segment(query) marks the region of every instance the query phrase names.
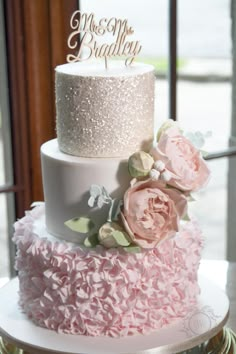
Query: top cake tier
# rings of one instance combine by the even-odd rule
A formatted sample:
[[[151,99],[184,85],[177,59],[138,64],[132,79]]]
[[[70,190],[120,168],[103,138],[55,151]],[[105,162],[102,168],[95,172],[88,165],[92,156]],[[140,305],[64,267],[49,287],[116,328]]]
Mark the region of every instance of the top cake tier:
[[[68,154],[83,157],[127,157],[138,150],[148,150],[153,140],[154,120],[154,70],[152,66],[139,63],[135,63],[126,67],[122,61],[108,62],[108,70],[103,63],[98,62],[94,64],[88,63],[73,63],[61,65],[56,68],[56,100],[57,122],[57,135],[60,150]]]

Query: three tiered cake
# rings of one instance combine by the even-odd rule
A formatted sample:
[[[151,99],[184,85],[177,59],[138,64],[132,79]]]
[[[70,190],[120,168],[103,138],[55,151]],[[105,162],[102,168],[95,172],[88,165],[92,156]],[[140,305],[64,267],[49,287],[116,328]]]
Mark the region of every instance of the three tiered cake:
[[[107,70],[100,64],[69,63],[56,68],[57,138],[44,144],[41,149],[41,155],[45,204],[41,202],[16,223],[14,241],[17,246],[16,268],[19,272],[20,291],[20,304],[23,310],[37,325],[60,332],[96,336],[100,335],[123,336],[150,332],[183,318],[197,301],[199,290],[197,275],[202,247],[202,235],[195,222],[185,221],[180,227],[180,219],[187,216],[187,204],[191,191],[199,189],[207,182],[209,172],[199,152],[175,124],[166,123],[158,133],[158,141],[153,147],[154,93],[154,72],[152,66],[134,63],[128,67],[119,62],[111,62]]]
[[[73,62],[56,67],[57,139],[46,142],[41,148],[41,157],[45,203],[38,203],[20,220],[15,223],[14,241],[17,246],[16,266],[19,276],[19,301],[22,309],[36,325],[63,333],[97,336],[124,336],[150,332],[184,318],[196,302],[199,292],[197,274],[202,250],[202,236],[197,224],[188,218],[187,205],[192,193],[205,185],[209,176],[209,171],[198,150],[173,121],[168,121],[162,126],[154,140],[154,70],[152,66],[133,62],[141,47],[139,41],[128,41],[129,36],[134,33],[127,21],[115,18],[95,20],[94,14],[86,14],[76,11],[71,18],[72,32],[68,39],[68,46],[74,49],[78,43],[78,35],[83,33],[77,55],[69,54],[66,59]],[[87,58],[105,58],[105,63],[73,63],[82,60],[82,49],[87,49]],[[99,44],[97,38],[105,34],[114,36],[116,41],[111,44]],[[113,56],[125,56],[127,61],[108,61]]]

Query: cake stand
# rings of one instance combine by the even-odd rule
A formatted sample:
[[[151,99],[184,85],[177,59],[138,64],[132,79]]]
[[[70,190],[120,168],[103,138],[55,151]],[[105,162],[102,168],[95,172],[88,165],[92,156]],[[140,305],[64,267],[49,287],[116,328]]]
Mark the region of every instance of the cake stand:
[[[31,322],[21,311],[18,305],[18,278],[14,279],[0,289],[0,335],[11,343],[33,354],[47,354],[51,353],[66,354],[107,354],[138,353],[149,354],[153,353],[170,354],[180,352],[194,347],[208,340],[217,334],[223,327],[227,321],[229,310],[229,302],[227,297],[221,289],[207,279],[200,276],[199,282],[202,290],[197,304],[185,318],[160,330],[153,332],[148,335],[139,335],[122,338],[100,337],[93,337],[74,335],[59,334],[53,331],[38,327]]]

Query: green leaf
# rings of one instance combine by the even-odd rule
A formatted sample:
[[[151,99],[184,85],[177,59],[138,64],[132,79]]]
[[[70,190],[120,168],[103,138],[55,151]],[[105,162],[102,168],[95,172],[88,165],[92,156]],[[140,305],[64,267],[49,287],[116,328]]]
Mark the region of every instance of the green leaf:
[[[110,198],[109,194],[103,185],[102,190],[102,194],[106,200],[106,198],[107,198],[111,199]]]
[[[73,231],[83,233],[85,234],[93,230],[95,226],[95,225],[91,219],[86,217],[76,217],[74,218],[69,220],[64,223],[65,225],[66,226]]]
[[[91,195],[88,201],[88,206],[92,208],[93,207],[94,207],[95,202],[95,198],[92,196]]]
[[[182,220],[185,221],[190,221],[191,220],[187,212],[184,216],[183,218],[182,216]]]
[[[97,200],[97,204],[98,208],[102,208],[103,205],[106,204],[105,200],[103,195],[100,195]]]
[[[141,248],[138,246],[131,245],[127,247],[124,247],[124,249],[126,252],[133,253],[139,253],[141,252]]]
[[[130,244],[130,242],[127,234],[124,232],[118,230],[114,230],[111,234],[116,241],[119,245],[124,247],[125,246],[129,246]]]
[[[123,200],[119,200],[116,204],[115,202],[115,198],[114,201],[112,213],[112,220],[113,220],[117,221],[121,211],[121,207],[123,206]]]
[[[189,202],[196,201],[195,197],[191,194],[188,196],[188,200]]]
[[[97,234],[93,234],[93,235],[87,237],[84,241],[84,246],[90,248],[94,247],[99,244],[98,238]]]
[[[99,197],[98,196],[102,194],[102,190],[101,186],[94,184],[92,184],[90,188],[90,195],[95,198]]]

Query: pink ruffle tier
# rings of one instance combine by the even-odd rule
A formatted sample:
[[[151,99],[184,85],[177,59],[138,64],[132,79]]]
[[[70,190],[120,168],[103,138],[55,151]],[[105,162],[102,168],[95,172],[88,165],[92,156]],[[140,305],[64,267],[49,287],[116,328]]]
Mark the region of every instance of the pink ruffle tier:
[[[175,237],[162,243],[158,248],[137,253],[128,253],[122,249],[108,249],[98,246],[94,249],[86,249],[78,245],[74,245],[58,240],[51,239],[43,223],[44,205],[36,207],[15,224],[15,234],[13,239],[17,246],[16,268],[19,272],[20,291],[20,305],[24,311],[37,325],[63,333],[78,334],[96,336],[106,335],[111,336],[124,336],[151,332],[182,318],[186,315],[196,302],[199,291],[197,276],[202,246],[202,236],[196,222],[188,222]],[[37,233],[40,224],[45,232]]]

